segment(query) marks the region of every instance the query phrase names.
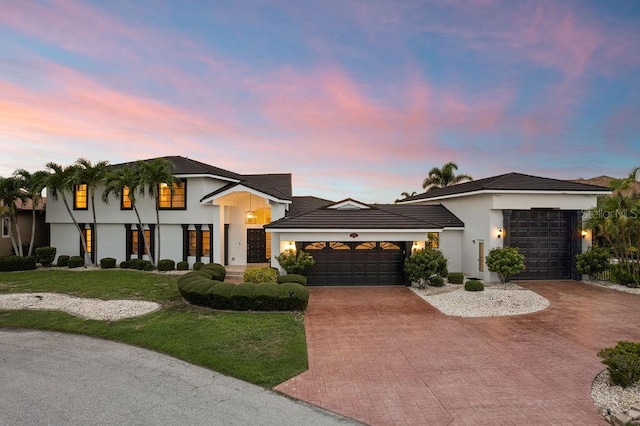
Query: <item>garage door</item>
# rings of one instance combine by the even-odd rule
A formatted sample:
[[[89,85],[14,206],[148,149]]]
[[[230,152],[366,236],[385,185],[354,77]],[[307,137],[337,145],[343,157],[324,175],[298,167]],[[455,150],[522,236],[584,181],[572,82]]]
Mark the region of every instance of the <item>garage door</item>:
[[[339,286],[358,285],[403,285],[403,268],[404,258],[403,249],[404,243],[394,242],[308,242],[302,244],[302,249],[313,257],[316,263],[307,273],[308,285],[335,285]]]
[[[509,246],[518,247],[525,258],[526,270],[513,279],[570,279],[572,275],[572,259],[574,251],[572,246],[574,242],[571,215],[576,212],[559,210],[514,210],[509,221]]]

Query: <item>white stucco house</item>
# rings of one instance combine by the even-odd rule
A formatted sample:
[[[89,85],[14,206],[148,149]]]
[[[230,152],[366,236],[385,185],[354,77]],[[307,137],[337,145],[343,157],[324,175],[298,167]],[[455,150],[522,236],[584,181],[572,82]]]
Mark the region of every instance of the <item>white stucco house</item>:
[[[581,213],[596,206],[597,197],[611,193],[607,188],[580,183],[511,173],[433,190],[402,200],[396,204],[367,204],[351,199],[335,202],[314,197],[292,196],[291,174],[242,175],[179,156],[166,157],[174,164],[181,183],[173,194],[161,191],[159,200],[139,199],[137,204],[142,215],[143,229],[139,231],[136,217],[129,207],[115,200],[106,205],[97,199],[97,226],[94,230],[85,186],[79,185],[73,193],[74,213],[90,242],[91,255],[95,258],[113,257],[119,261],[146,257],[140,232],[146,232],[151,241],[151,249],[158,260],[154,202],[160,203],[162,258],[188,261],[190,265],[198,261],[240,266],[266,262],[279,268],[275,255],[284,250],[293,248],[310,252],[317,264],[308,272],[309,285],[408,285],[403,269],[404,259],[414,250],[428,245],[439,247],[447,258],[449,270],[486,280],[496,280],[486,268],[485,256],[492,247],[517,246],[526,256],[527,270],[517,278],[536,279],[578,279],[574,256],[587,248],[591,237],[582,230]],[[47,218],[51,231],[51,245],[57,248],[58,254],[83,255],[80,239],[61,201],[51,200],[47,208]]]

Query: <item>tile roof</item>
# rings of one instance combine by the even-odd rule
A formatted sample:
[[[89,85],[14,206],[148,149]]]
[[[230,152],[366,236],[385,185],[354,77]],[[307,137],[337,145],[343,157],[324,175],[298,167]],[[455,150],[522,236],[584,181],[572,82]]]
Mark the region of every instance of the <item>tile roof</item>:
[[[376,204],[367,209],[331,209],[324,207],[294,216],[288,216],[265,226],[265,228],[284,229],[441,229],[447,227],[463,227],[464,223],[442,205],[402,206],[391,204]]]
[[[579,179],[573,180],[573,182],[590,184],[609,188],[611,189],[612,182],[617,179],[606,175],[595,177],[587,179]],[[640,194],[640,182],[636,181],[631,183],[630,187],[627,189],[622,191],[622,194],[626,196],[632,196],[636,194]]]
[[[286,215],[290,217],[294,216],[324,207],[328,205],[333,204],[333,201],[312,196],[294,196],[291,198],[292,202]]]
[[[512,172],[510,173],[466,182],[442,188],[438,188],[430,190],[424,193],[402,199],[397,202],[402,203],[411,201],[436,198],[481,191],[520,191],[527,192],[531,191],[584,192],[598,192],[605,193],[609,190],[604,187],[569,181],[535,176]]]
[[[155,160],[158,158],[164,158],[171,162],[175,167],[175,174],[178,175],[201,174],[209,174],[232,180],[241,180],[241,175],[227,170],[223,169],[182,156],[165,156],[148,159],[139,160],[145,162],[150,162]],[[137,161],[122,163],[111,165],[114,167],[120,167],[128,165],[134,165]]]

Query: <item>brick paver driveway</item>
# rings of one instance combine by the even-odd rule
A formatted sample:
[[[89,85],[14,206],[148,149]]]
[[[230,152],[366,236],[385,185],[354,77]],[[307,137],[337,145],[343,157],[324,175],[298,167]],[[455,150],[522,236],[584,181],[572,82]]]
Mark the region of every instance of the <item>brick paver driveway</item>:
[[[551,302],[550,307],[541,312],[519,316],[488,318],[462,318],[445,316],[408,290],[400,287],[311,288],[310,306],[305,319],[310,369],[275,388],[284,393],[370,424],[606,424],[598,414],[590,396],[591,381],[604,367],[596,356],[599,349],[613,345],[619,340],[640,340],[640,296],[623,293],[570,281],[521,283],[526,287],[539,293]]]

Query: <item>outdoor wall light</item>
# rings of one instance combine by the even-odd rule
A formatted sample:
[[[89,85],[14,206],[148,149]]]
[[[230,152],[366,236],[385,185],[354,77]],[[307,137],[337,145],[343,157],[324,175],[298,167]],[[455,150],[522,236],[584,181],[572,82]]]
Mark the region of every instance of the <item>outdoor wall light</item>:
[[[503,230],[502,229],[498,229],[497,233],[497,237],[498,239],[502,238],[503,232]]]
[[[581,235],[583,239],[585,239],[587,235],[587,231],[586,230],[582,230]]]

